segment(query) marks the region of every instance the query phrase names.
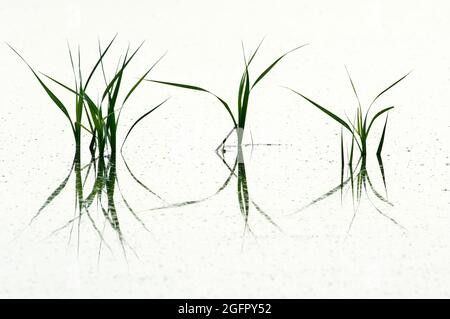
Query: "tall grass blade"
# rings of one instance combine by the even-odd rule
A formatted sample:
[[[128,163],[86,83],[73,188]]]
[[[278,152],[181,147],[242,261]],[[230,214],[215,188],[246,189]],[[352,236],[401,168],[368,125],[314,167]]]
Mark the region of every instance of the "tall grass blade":
[[[64,105],[56,96],[44,83],[34,70],[30,65],[13,47],[7,43],[11,50],[16,53],[29,68],[32,72],[47,94],[68,119],[72,128],[73,133],[75,134],[75,129],[70,116],[65,106]]]
[[[116,82],[117,81],[122,77],[123,72],[127,66],[131,61],[142,46],[144,42],[142,42],[137,49],[133,52],[131,56],[127,60],[128,54],[128,49],[125,56],[123,64],[121,68],[116,74],[110,82],[105,89],[103,94],[102,97],[102,102],[106,96],[112,89]]]
[[[184,84],[169,82],[153,80],[146,80],[148,81],[162,84],[172,86],[188,89],[198,91],[205,92],[212,95],[218,99],[223,105],[226,109],[232,119],[233,123],[236,128],[238,126],[234,116],[230,108],[226,102],[215,94],[207,90],[200,87]]]
[[[409,72],[398,80],[396,81],[385,89],[380,93],[376,96],[370,105],[369,108],[373,105],[378,98],[382,96],[382,95],[393,87],[400,82],[409,75],[412,71]]]
[[[384,167],[381,155],[382,154],[378,155],[377,154],[378,165],[380,169],[380,171],[382,178],[384,186],[386,196],[386,200],[388,198],[387,185],[386,180]]]
[[[381,154],[383,147],[384,143],[385,135],[388,119],[388,115],[387,114],[384,126],[380,140],[377,151],[377,153],[376,153],[379,158],[381,158]],[[383,175],[383,181],[384,179],[384,173]]]
[[[167,53],[165,53],[147,70],[144,74],[133,86],[124,99],[123,103],[121,104],[125,104],[125,103],[134,91],[141,83],[144,79],[151,71],[162,59],[166,54]]]
[[[121,146],[121,151],[129,135],[136,125],[141,121],[147,116],[150,114],[166,102],[169,98],[168,98],[144,114],[137,120],[134,123],[128,131],[123,142]]]
[[[359,97],[356,90],[355,86],[348,70],[346,66],[345,67],[346,71],[352,87],[354,93],[358,102],[358,105],[361,110],[361,105]]]
[[[385,113],[394,108],[394,106],[393,106],[386,108],[378,112],[372,119],[367,130],[366,136],[367,135],[368,135],[371,128],[375,120],[380,116]]]
[[[248,65],[246,61],[245,62],[245,79],[246,79],[243,84],[244,88],[243,87],[242,99],[242,103],[240,111],[239,122],[239,127],[244,128],[245,126],[246,117],[249,99],[250,91],[250,79],[248,69]]]
[[[248,65],[250,65],[253,59],[256,55],[263,42],[265,39],[265,38],[264,36],[262,40],[261,40],[253,54],[251,56],[248,62]]]
[[[343,120],[339,117],[330,111],[300,93],[292,89],[288,88],[288,89],[302,97],[309,102],[315,106],[323,112],[339,123],[349,131],[353,134],[353,132],[349,125]]]
[[[270,66],[265,69],[255,81],[252,86],[251,88],[252,88],[267,75],[274,66],[282,59],[287,55],[309,44],[309,43],[302,45],[291,50],[287,52],[274,61]]]
[[[106,54],[117,36],[117,33],[110,42],[106,48],[100,56],[90,73],[86,82],[84,86],[85,91],[95,71],[99,65],[100,64],[102,63],[103,58]]]

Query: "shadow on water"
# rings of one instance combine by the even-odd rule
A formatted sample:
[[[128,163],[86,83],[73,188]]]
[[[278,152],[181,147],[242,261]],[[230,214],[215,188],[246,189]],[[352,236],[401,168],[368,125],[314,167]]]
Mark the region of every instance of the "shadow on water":
[[[225,166],[229,173],[225,180],[217,190],[210,195],[201,198],[169,204],[145,210],[146,211],[157,211],[167,209],[183,207],[190,205],[198,204],[212,199],[217,196],[230,185],[230,181],[235,177],[237,181],[237,191],[236,191],[240,212],[244,221],[244,226],[243,239],[245,238],[245,234],[248,232],[256,238],[249,224],[250,210],[252,206],[267,222],[280,231],[282,230],[265,211],[251,198],[249,190],[248,183],[245,160],[244,161],[243,147],[246,145],[239,145],[241,146],[236,146],[237,152],[231,164],[226,160],[224,150],[216,150],[216,153],[220,160]],[[249,144],[249,146],[254,146],[253,144]],[[230,148],[234,148],[232,145]]]
[[[349,192],[351,193],[351,197],[353,209],[353,215],[349,225],[347,233],[350,232],[361,203],[362,199],[365,198],[378,214],[379,214],[397,226],[404,230],[406,229],[394,219],[384,212],[380,207],[382,205],[393,207],[394,205],[388,198],[388,194],[385,170],[381,156],[377,156],[377,163],[384,190],[383,196],[375,187],[369,175],[365,158],[360,158],[354,167],[351,164],[347,165],[347,174],[345,174],[345,168],[342,164],[341,171],[341,179],[339,184],[313,200],[304,206],[290,214],[289,216],[303,212],[308,208],[317,204],[327,199],[336,193],[340,195],[341,206],[343,203],[345,195]]]
[[[51,194],[30,221],[30,225],[40,217],[44,211],[62,192],[66,187],[71,177],[74,176],[75,182],[75,203],[74,216],[63,225],[51,232],[49,237],[65,229],[69,229],[68,244],[70,244],[75,231],[77,235],[77,253],[79,254],[80,246],[81,228],[81,224],[83,220],[89,224],[98,236],[100,242],[99,246],[98,257],[100,259],[102,248],[105,247],[113,254],[113,250],[105,239],[104,233],[108,225],[116,235],[122,248],[123,255],[127,258],[127,249],[131,250],[137,258],[137,255],[134,249],[128,243],[124,237],[116,207],[116,202],[118,195],[128,211],[133,217],[146,231],[150,233],[149,229],[131,206],[125,197],[120,187],[117,171],[116,158],[115,154],[106,157],[92,158],[88,164],[82,166],[80,160],[80,155],[76,154],[68,174],[58,186]],[[164,199],[154,192],[134,175],[124,157],[122,155],[122,159],[128,172],[134,181],[152,195],[157,198],[162,202],[167,203]],[[99,226],[98,219],[93,216],[92,211],[100,212],[103,219],[103,226]]]
[[[80,254],[80,242],[82,235],[82,225],[87,224],[99,239],[98,260],[100,260],[101,253],[104,247],[114,256],[114,251],[105,235],[107,228],[112,229],[120,245],[123,254],[126,260],[128,250],[138,257],[134,249],[125,239],[116,205],[118,199],[132,216],[136,222],[140,224],[144,230],[151,234],[149,228],[139,216],[144,212],[157,211],[197,204],[208,201],[217,196],[230,185],[232,180],[236,177],[237,187],[236,194],[241,215],[244,221],[243,244],[247,232],[256,238],[249,224],[251,208],[255,210],[268,222],[280,231],[282,230],[263,209],[251,198],[248,185],[246,168],[242,146],[236,148],[237,152],[226,152],[234,158],[231,165],[225,158],[225,151],[217,152],[218,157],[228,171],[228,175],[218,189],[210,195],[197,199],[173,203],[169,203],[140,180],[133,171],[122,154],[121,158],[127,173],[142,188],[162,203],[159,207],[138,211],[134,209],[126,198],[120,187],[117,171],[117,161],[115,155],[93,158],[86,164],[82,166],[79,153],[75,156],[68,174],[45,201],[30,221],[30,225],[39,219],[55,199],[59,197],[68,186],[70,181],[74,178],[74,215],[65,223],[51,232],[48,237],[52,236],[65,230],[68,230],[68,245],[76,239],[77,254]],[[101,219],[97,218],[99,212]]]

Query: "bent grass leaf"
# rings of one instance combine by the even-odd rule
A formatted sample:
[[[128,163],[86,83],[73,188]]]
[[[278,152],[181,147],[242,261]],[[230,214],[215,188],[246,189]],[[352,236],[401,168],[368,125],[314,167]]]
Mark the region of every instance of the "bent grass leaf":
[[[144,114],[139,118],[134,123],[128,131],[122,144],[121,149],[122,150],[125,143],[128,137],[131,132],[135,127],[137,124],[154,111],[166,102],[169,98],[168,98]]]
[[[317,103],[313,101],[307,97],[296,91],[292,89],[288,88],[288,89],[302,97],[306,100],[308,101],[319,109],[326,114],[339,123],[349,131],[353,134],[353,132],[349,125],[343,120],[338,116],[333,113]]]
[[[282,59],[287,55],[309,44],[310,43],[307,43],[293,49],[287,52],[274,61],[272,64],[263,71],[253,84],[251,88],[252,88],[267,75],[272,68]]]
[[[47,94],[51,99],[63,113],[66,116],[70,123],[73,132],[75,135],[75,129],[70,116],[65,106],[64,105],[57,97],[44,83],[34,70],[30,65],[13,47],[7,43],[11,50],[16,53],[29,68],[32,72]]]
[[[212,95],[218,99],[223,105],[226,109],[232,119],[233,122],[235,127],[237,127],[237,123],[233,114],[230,108],[226,102],[215,94],[205,89],[196,86],[178,83],[162,81],[152,80],[146,80],[148,81],[162,84],[172,86],[188,89],[198,91],[205,92]]]

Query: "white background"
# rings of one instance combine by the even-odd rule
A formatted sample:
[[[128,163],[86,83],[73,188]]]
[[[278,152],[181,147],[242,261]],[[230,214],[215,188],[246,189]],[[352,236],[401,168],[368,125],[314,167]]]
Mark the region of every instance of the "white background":
[[[71,217],[73,204],[71,190],[37,226],[27,227],[29,220],[56,185],[66,176],[73,154],[72,136],[63,116],[50,101],[26,67],[5,44],[0,44],[0,222],[3,227],[0,237],[0,296],[279,297],[382,297],[402,296],[449,297],[449,254],[449,153],[450,49],[448,36],[450,4],[446,1],[66,1],[0,1],[0,39],[14,46],[35,67],[69,84],[73,80],[65,43],[81,47],[83,67],[87,70],[96,59],[98,38],[104,45],[118,32],[118,37],[111,55],[118,59],[129,43],[134,47],[147,40],[130,69],[128,85],[167,50],[167,54],[149,78],[195,84],[211,90],[234,106],[243,65],[241,40],[249,54],[265,35],[266,39],[251,69],[253,78],[282,53],[308,41],[312,44],[288,56],[255,88],[250,101],[248,121],[255,143],[283,143],[281,148],[257,148],[247,169],[253,198],[271,212],[285,232],[281,235],[262,222],[258,237],[242,250],[242,221],[233,184],[223,199],[162,214],[142,217],[152,225],[153,238],[130,227],[128,237],[139,249],[140,260],[125,263],[119,254],[97,264],[97,239],[93,234],[82,237],[84,248],[78,257],[72,244],[67,245],[67,234],[43,239]],[[224,109],[210,96],[144,82],[124,114],[121,135],[141,113],[170,95],[171,100],[133,133],[126,150],[129,161],[146,181],[151,181],[171,203],[206,196],[220,186],[228,172],[212,152],[232,125]],[[343,65],[349,68],[364,105],[368,105],[376,94],[412,69],[410,76],[380,100],[376,107],[396,106],[390,117],[384,154],[391,200],[395,206],[389,210],[407,230],[400,229],[368,207],[361,206],[362,216],[349,233],[347,228],[353,212],[350,204],[341,206],[338,197],[297,217],[284,217],[334,186],[339,180],[339,126],[299,98],[281,87],[286,85],[302,92],[340,114],[353,112],[356,105]],[[139,209],[144,210],[160,204],[139,194],[132,181],[124,182]]]

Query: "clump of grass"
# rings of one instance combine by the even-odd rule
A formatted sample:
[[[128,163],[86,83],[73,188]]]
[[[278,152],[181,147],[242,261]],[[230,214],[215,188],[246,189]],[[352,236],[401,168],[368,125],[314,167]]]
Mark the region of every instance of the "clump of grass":
[[[76,147],[76,153],[79,154],[81,142],[81,134],[83,113],[85,109],[85,93],[88,87],[91,78],[115,39],[115,36],[108,45],[104,52],[100,56],[99,60],[95,64],[90,73],[85,83],[82,82],[81,61],[80,49],[78,47],[78,72],[75,71],[75,65],[71,49],[68,45],[70,61],[72,67],[75,84],[74,82],[75,89],[70,89],[75,95],[75,118],[71,117],[67,107],[57,96],[44,82],[38,74],[31,66],[11,45],[7,44],[23,61],[29,68],[49,97],[69,121],[74,136]]]
[[[377,155],[380,158],[384,143],[388,117],[388,112],[394,108],[394,106],[383,108],[371,117],[369,116],[371,108],[378,99],[385,93],[404,79],[409,73],[403,76],[378,94],[373,100],[366,110],[363,109],[353,81],[347,69],[347,74],[358,103],[355,116],[353,121],[346,116],[346,121],[334,113],[297,91],[289,89],[303,98],[330,117],[337,122],[350,133],[352,138],[349,159],[350,165],[352,162],[354,151],[355,142],[360,152],[361,159],[365,162],[368,148],[367,141],[373,125],[377,119],[384,114],[386,114],[386,118],[382,133],[378,144]],[[344,158],[343,142],[341,136],[341,158]]]
[[[228,113],[233,124],[233,128],[223,141],[219,147],[223,146],[230,135],[236,130],[237,133],[238,145],[242,144],[243,135],[246,123],[250,94],[252,90],[272,69],[280,60],[290,53],[297,50],[306,45],[306,44],[295,48],[285,53],[278,58],[271,64],[252,82],[249,73],[249,67],[257,53],[263,41],[262,40],[252,55],[250,55],[249,59],[246,58],[244,47],[243,46],[244,64],[244,70],[239,84],[237,104],[237,117],[232,111],[229,103],[225,102],[226,101],[210,91],[200,87],[191,85],[164,81],[152,80],[147,80],[149,81],[158,83],[207,93],[215,97],[224,107]]]
[[[149,73],[162,58],[159,58],[133,85],[121,101],[119,97],[121,91],[125,70],[142,46],[143,43],[135,50],[130,55],[129,46],[125,53],[124,58],[120,58],[114,74],[110,82],[107,79],[103,61],[106,54],[116,38],[115,36],[109,43],[105,50],[102,49],[99,41],[99,57],[91,71],[85,83],[82,79],[80,50],[78,48],[78,71],[76,69],[71,49],[69,48],[69,55],[74,77],[74,87],[70,87],[48,75],[42,74],[48,79],[75,95],[75,116],[74,120],[70,115],[67,108],[56,95],[43,81],[37,73],[15,49],[11,48],[28,66],[41,85],[52,100],[64,114],[69,121],[74,134],[76,147],[76,154],[80,154],[81,136],[81,130],[83,129],[91,135],[90,151],[94,158],[96,150],[100,158],[104,156],[107,148],[109,148],[111,155],[115,156],[117,148],[117,130],[121,114],[125,104]],[[88,85],[99,66],[100,66],[105,84],[104,91],[96,104],[87,92]],[[130,130],[140,121],[165,102],[163,102],[149,112],[145,113],[132,127]],[[82,123],[84,113],[86,114],[87,124]]]

